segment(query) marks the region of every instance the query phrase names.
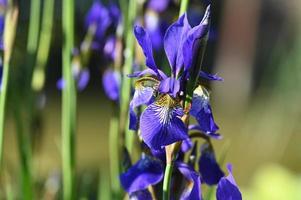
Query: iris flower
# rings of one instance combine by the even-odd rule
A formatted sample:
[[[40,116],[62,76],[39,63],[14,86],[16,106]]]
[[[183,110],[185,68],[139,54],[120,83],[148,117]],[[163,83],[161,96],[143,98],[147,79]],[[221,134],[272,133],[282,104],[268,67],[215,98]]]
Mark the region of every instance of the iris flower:
[[[217,200],[242,200],[242,196],[232,174],[232,168],[231,164],[228,164],[227,168],[229,173],[227,177],[223,177],[219,182],[217,187],[216,196]]]
[[[164,37],[164,49],[171,68],[171,74],[167,75],[159,69],[155,62],[153,55],[152,44],[149,35],[144,28],[137,26],[134,29],[134,33],[138,42],[141,47],[146,58],[146,66],[149,68],[143,71],[135,72],[129,76],[139,78],[135,84],[135,92],[132,100],[130,104],[130,129],[137,129],[137,124],[138,120],[135,112],[135,108],[141,105],[147,105],[140,118],[140,125],[142,140],[152,149],[159,149],[175,142],[184,140],[188,138],[188,129],[180,118],[185,114],[181,104],[182,98],[180,94],[184,92],[184,85],[190,76],[190,72],[195,53],[195,47],[200,41],[206,37],[209,25],[210,10],[210,6],[208,6],[202,20],[198,26],[191,27],[185,14],[179,18],[177,22],[173,23],[167,30]],[[205,132],[215,132],[218,128],[214,122],[208,101],[204,101],[203,95],[197,90],[192,102],[192,115],[197,118],[200,125]],[[221,80],[219,77],[200,72],[200,77],[206,78],[210,80]]]

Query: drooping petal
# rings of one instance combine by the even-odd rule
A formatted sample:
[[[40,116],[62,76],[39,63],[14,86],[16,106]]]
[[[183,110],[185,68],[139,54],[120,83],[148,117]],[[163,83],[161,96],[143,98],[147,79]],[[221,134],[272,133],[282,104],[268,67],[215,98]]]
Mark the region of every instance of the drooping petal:
[[[188,131],[196,131],[200,133],[201,134],[203,134],[203,136],[207,136],[211,138],[219,140],[223,138],[222,135],[221,135],[218,133],[214,132],[204,133],[201,128],[200,126],[195,124],[196,125],[189,125],[188,129],[190,130]]]
[[[146,189],[144,190],[134,192],[129,195],[129,200],[152,200],[152,198],[151,193],[147,190]]]
[[[190,183],[188,185],[185,189],[180,198],[182,200],[200,200],[202,199],[201,188],[201,182],[199,174],[191,167],[185,163],[181,162],[176,162],[176,166],[177,168],[184,176]]]
[[[154,92],[157,88],[159,83],[155,78],[149,77],[143,77],[136,81],[135,86],[135,91],[132,99],[130,103],[129,109],[130,115],[130,121],[129,128],[132,130],[137,130],[137,120],[138,122],[137,116],[135,112],[135,108],[141,105],[147,105],[151,101],[154,94]]]
[[[137,40],[142,49],[144,54],[146,58],[146,66],[153,70],[160,78],[160,74],[159,74],[157,65],[156,65],[154,60],[152,48],[152,44],[148,33],[141,27],[139,26],[135,26],[134,29],[134,33]]]
[[[141,135],[143,140],[150,148],[155,149],[159,149],[164,146],[171,144],[175,142],[183,140],[188,138],[187,129],[183,122],[180,118],[184,114],[180,104],[171,97],[166,94],[161,96],[154,102],[147,107],[142,114],[140,119],[140,123]]]
[[[224,175],[223,171],[222,171],[217,162],[215,158],[214,152],[209,148],[207,143],[205,143],[201,148],[201,156],[199,162],[199,169],[202,179],[206,184],[211,185],[217,184],[219,181]]]
[[[111,69],[108,69],[104,72],[102,81],[104,90],[108,98],[114,101],[118,101],[119,100],[120,84],[121,79],[120,74],[120,73]]]
[[[223,177],[219,182],[217,187],[216,196],[217,200],[230,200],[228,199],[235,200],[242,200],[242,196],[240,191],[236,183],[232,174],[232,167],[229,163],[227,167],[228,169],[229,174],[227,177]]]
[[[163,176],[163,166],[161,161],[146,155],[143,155],[141,159],[127,171],[126,172],[121,174],[120,177],[121,184],[124,189],[129,193],[131,193],[142,190],[146,189],[148,186],[156,184],[162,180]]]
[[[186,42],[186,36],[188,32],[191,28],[188,22],[186,14],[179,18],[177,22],[173,23],[167,30],[164,37],[164,48],[173,73],[175,75],[177,75],[180,71],[183,64],[183,44],[185,40]]]
[[[195,117],[199,124],[202,131],[208,135],[216,132],[219,128],[216,124],[214,120],[211,107],[209,103],[209,94],[207,90],[201,86],[198,86],[195,90],[193,96],[192,102],[192,106],[190,111],[191,115]]]
[[[208,80],[219,81],[223,81],[223,78],[222,78],[215,74],[216,75],[209,74],[205,72],[201,71],[200,71],[199,75],[200,77]]]
[[[183,57],[184,61],[185,71],[188,71],[192,64],[192,62],[199,50],[197,49],[196,48],[201,41],[206,35],[208,31],[210,14],[210,4],[207,8],[202,20],[198,26],[196,26],[188,31],[186,39],[183,44]]]

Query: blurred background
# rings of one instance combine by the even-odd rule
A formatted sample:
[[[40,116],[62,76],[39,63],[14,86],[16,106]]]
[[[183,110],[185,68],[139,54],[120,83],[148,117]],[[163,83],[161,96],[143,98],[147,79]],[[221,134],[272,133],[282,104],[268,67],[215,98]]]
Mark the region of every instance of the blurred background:
[[[228,0],[224,1],[212,1],[212,26],[203,68],[206,72],[215,73],[224,78],[223,82],[208,83],[212,96],[212,107],[215,114],[215,119],[219,126],[224,139],[220,141],[213,141],[218,159],[226,153],[225,163],[231,162],[234,167],[234,174],[238,184],[242,190],[244,199],[262,199],[266,200],[289,199],[301,199],[301,82],[301,1],[259,0],[248,1],[240,0]],[[94,51],[88,65],[91,75],[89,83],[86,89],[78,93],[77,108],[78,106],[76,149],[76,165],[79,176],[79,185],[88,186],[95,190],[99,169],[108,169],[108,137],[109,121],[113,104],[106,96],[102,84],[102,75],[108,64],[99,51]],[[34,176],[38,183],[38,188],[48,188],[56,189],[52,179],[60,177],[61,161],[60,147],[61,129],[61,92],[57,89],[56,84],[61,75],[61,50],[62,46],[61,21],[61,1],[56,0],[50,52],[47,64],[46,79],[46,84],[39,101],[43,107],[32,143],[33,149]],[[16,105],[13,99],[15,93],[19,93],[19,102],[27,95],[20,92],[26,68],[24,64],[30,9],[30,4],[26,1],[19,1],[19,18],[12,62],[12,77],[9,89],[4,148],[4,163],[6,174],[13,188],[18,188],[20,168],[15,121],[13,117]],[[75,15],[75,43],[78,47],[85,36],[85,17],[93,2],[92,0],[76,0]],[[160,17],[167,19],[166,23],[170,24],[177,16],[178,10],[177,3],[171,2],[169,8],[160,14]],[[202,1],[192,0],[188,13],[201,17],[203,10]],[[106,4],[110,1],[102,1]]]

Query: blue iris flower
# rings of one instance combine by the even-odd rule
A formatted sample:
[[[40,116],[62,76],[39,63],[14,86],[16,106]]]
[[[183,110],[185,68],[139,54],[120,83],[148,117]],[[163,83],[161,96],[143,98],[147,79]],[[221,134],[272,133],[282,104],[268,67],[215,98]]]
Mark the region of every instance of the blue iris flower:
[[[138,129],[137,124],[138,120],[135,112],[135,108],[141,105],[147,105],[140,118],[140,126],[142,139],[151,149],[159,149],[175,142],[184,140],[188,138],[188,129],[180,118],[184,115],[184,111],[181,105],[181,99],[180,95],[184,86],[183,85],[189,78],[196,44],[206,37],[209,25],[210,10],[210,6],[208,6],[203,18],[199,25],[191,27],[188,21],[186,14],[179,18],[177,22],[173,23],[167,30],[164,37],[164,49],[170,65],[171,73],[169,76],[158,68],[153,57],[152,43],[149,34],[144,28],[137,26],[134,29],[134,33],[138,42],[141,47],[146,58],[146,66],[149,68],[143,71],[134,72],[130,77],[135,77],[139,78],[135,84],[135,92],[132,100],[130,104],[130,129]],[[198,121],[204,132],[209,133],[215,133],[218,129],[217,125],[214,123],[210,106],[207,98],[197,90],[192,102],[192,114]],[[200,72],[200,77],[206,78],[210,80],[222,80],[217,75],[210,75],[204,72]]]

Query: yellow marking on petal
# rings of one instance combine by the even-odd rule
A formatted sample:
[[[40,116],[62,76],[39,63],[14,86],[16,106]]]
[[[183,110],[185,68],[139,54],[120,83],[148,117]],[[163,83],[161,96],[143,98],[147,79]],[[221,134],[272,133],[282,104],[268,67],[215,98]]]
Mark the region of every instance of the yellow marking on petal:
[[[136,89],[140,89],[144,87],[152,87],[153,89],[157,89],[159,85],[159,81],[155,78],[148,76],[140,78],[135,82],[135,87]]]

